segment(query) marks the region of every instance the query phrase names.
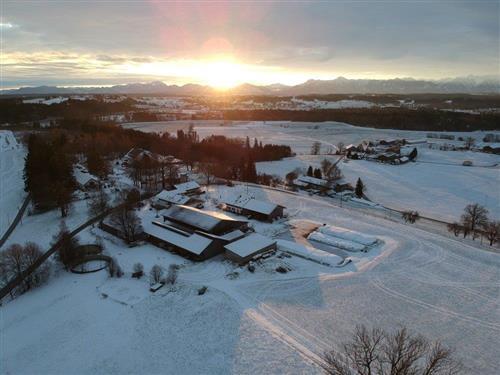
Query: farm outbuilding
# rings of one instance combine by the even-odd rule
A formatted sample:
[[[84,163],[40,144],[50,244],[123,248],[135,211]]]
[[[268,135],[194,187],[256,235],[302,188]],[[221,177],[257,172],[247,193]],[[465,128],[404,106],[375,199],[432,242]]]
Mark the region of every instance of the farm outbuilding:
[[[252,233],[238,240],[225,245],[225,257],[230,260],[241,265],[248,263],[249,261],[266,253],[275,251],[277,246],[275,241],[269,238],[256,233]]]
[[[256,199],[252,197],[243,197],[241,196],[236,199],[224,202],[221,206],[224,210],[245,216],[253,218],[257,220],[271,222],[284,216],[284,206],[269,202]]]

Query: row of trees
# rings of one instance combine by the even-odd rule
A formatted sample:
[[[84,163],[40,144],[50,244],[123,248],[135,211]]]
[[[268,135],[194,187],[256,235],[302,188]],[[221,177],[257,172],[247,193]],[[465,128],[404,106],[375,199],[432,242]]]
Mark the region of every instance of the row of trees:
[[[448,224],[448,230],[458,237],[462,233],[464,238],[470,235],[473,240],[483,235],[488,239],[490,246],[491,246],[500,240],[500,221],[490,220],[488,216],[489,211],[484,207],[476,203],[474,204],[470,204],[465,207],[460,222],[455,222]]]
[[[479,115],[458,112],[444,111],[427,108],[422,108],[417,110],[404,108],[385,108],[376,107],[359,109],[354,108],[338,109],[294,110],[228,110],[223,112],[225,120],[266,121],[290,121],[313,122],[335,121],[347,123],[365,128],[369,123],[369,127],[410,130],[431,131],[453,131],[496,130],[500,121],[500,115],[492,113],[483,113]]]

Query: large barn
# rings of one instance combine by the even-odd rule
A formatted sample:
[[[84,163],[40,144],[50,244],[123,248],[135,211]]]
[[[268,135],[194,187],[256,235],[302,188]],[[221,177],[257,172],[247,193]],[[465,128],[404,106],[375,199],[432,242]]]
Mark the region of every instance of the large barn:
[[[205,211],[192,207],[181,205],[175,205],[162,213],[165,221],[169,221],[183,228],[199,231],[214,235],[222,235],[235,230],[246,230],[248,223],[245,221],[236,220],[222,213]]]
[[[222,252],[222,244],[215,239],[207,237],[200,233],[187,231],[166,223],[154,221],[144,225],[144,232],[148,237],[148,241],[156,246],[176,253],[191,260],[200,261],[208,259]]]

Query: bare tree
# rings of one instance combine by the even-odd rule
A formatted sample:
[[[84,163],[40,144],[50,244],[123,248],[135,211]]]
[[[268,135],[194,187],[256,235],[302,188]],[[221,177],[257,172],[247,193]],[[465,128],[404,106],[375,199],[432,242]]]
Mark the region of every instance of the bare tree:
[[[33,265],[43,254],[39,246],[29,241],[24,247],[18,244],[14,244],[10,246],[4,251],[0,252],[0,262],[1,280],[5,283],[16,277],[22,276],[23,272]],[[24,278],[21,284],[17,286],[15,290],[11,294],[12,298],[16,294],[21,294],[45,282],[50,276],[50,262],[45,262],[30,274]]]
[[[295,181],[298,177],[298,174],[294,171],[287,173],[285,177],[287,185],[291,186],[292,184],[293,186],[294,179]]]
[[[321,148],[321,142],[317,141],[316,141],[312,144],[311,149],[311,153],[312,155],[316,155],[320,154]]]
[[[495,243],[499,241],[500,237],[500,221],[491,221],[486,224],[485,224],[483,228],[490,245],[491,246]]]
[[[406,223],[410,222],[408,223],[414,224],[416,221],[420,219],[420,216],[418,212],[416,211],[405,211],[403,212],[402,213],[402,217]]]
[[[110,277],[115,277],[119,278],[123,276],[123,272],[116,258],[113,257],[109,263],[108,266],[108,273]]]
[[[200,173],[204,176],[206,183],[207,186],[214,182],[215,178],[215,174],[216,168],[215,164],[211,162],[202,162],[198,164],[198,169]]]
[[[329,160],[325,158],[321,162],[321,170],[323,174],[324,175],[326,176],[331,168],[333,163]]]
[[[330,186],[333,182],[342,178],[342,173],[339,167],[335,164],[326,159],[324,159],[321,163],[321,171],[322,169],[324,179],[328,181]]]
[[[463,223],[464,227],[468,227],[469,231],[472,232],[479,227],[486,225],[488,221],[488,210],[484,207],[476,203],[474,204],[470,204],[465,207],[464,212],[461,218]]]
[[[134,210],[126,206],[122,206],[113,212],[111,216],[111,222],[119,228],[122,233],[124,240],[128,243],[132,243],[139,239],[139,235],[142,231],[141,222]]]
[[[447,226],[448,231],[453,233],[456,237],[460,234],[462,230],[462,226],[461,224],[457,222],[452,222],[454,223],[449,223]]]
[[[354,332],[352,340],[342,346],[342,351],[331,351],[324,354],[325,372],[332,375],[367,375],[371,374],[384,375],[422,375],[459,374],[462,369],[461,363],[454,359],[452,351],[444,346],[439,342],[431,343],[421,336],[417,335],[411,335],[405,327],[391,334],[375,328],[370,331],[364,326],[358,326]]]
[[[469,137],[465,138],[464,142],[464,146],[468,149],[469,149],[474,146],[475,142],[475,139],[472,137]]]
[[[49,279],[50,273],[51,263],[48,261],[42,263],[38,268],[25,278],[24,282],[26,290],[36,287],[44,283]],[[29,242],[25,244],[23,250],[24,268],[26,269],[35,263],[43,254],[43,253],[39,245],[33,242]]]
[[[77,252],[77,248],[79,244],[78,238],[76,236],[72,236],[64,221],[63,220],[60,224],[59,232],[53,237],[52,244],[57,246],[56,259],[63,264],[66,269],[80,256]]]
[[[344,149],[345,146],[343,142],[338,142],[336,148],[337,146],[338,153],[341,154],[343,153]]]
[[[99,188],[96,193],[92,196],[90,201],[88,203],[88,209],[91,217],[97,216],[103,213],[109,209],[109,197],[106,193],[101,185],[99,185]]]
[[[150,278],[150,284],[155,284],[161,282],[163,277],[164,271],[163,267],[160,267],[162,266],[156,264],[151,268],[149,276]]]

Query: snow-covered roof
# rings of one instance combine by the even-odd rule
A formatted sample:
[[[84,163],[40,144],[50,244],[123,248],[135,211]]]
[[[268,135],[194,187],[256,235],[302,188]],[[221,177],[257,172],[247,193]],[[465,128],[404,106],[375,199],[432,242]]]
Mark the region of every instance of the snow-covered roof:
[[[168,219],[186,224],[199,229],[210,232],[213,229],[222,221],[231,221],[238,222],[230,217],[221,213],[210,211],[205,211],[192,207],[181,205],[176,205],[164,211],[164,216]]]
[[[245,236],[245,233],[238,229],[221,235],[216,235],[208,233],[203,233],[203,235],[213,239],[217,239],[222,240],[227,242],[234,241],[241,238]]]
[[[248,256],[256,252],[272,245],[277,242],[267,237],[261,235],[257,233],[253,233],[241,239],[226,245],[225,244],[225,248],[235,254],[243,258]]]
[[[252,211],[268,215],[272,213],[279,205],[270,202],[254,199],[256,198],[245,196],[240,196],[233,200],[228,200],[225,202],[226,204],[246,209]]]
[[[90,181],[93,180],[97,182],[100,180],[95,176],[87,172],[83,172],[80,168],[75,168],[73,173],[76,180],[79,185],[84,186]]]
[[[190,199],[190,198],[184,195],[178,190],[176,189],[177,190],[172,190],[170,191],[164,190],[157,194],[157,199],[170,203],[179,204],[186,204]]]
[[[185,192],[191,190],[199,189],[200,187],[200,185],[195,181],[190,181],[183,183],[174,185],[175,189],[180,193],[181,192]]]
[[[186,250],[194,254],[199,255],[212,243],[212,240],[196,233],[189,233],[160,222],[152,221],[154,222],[148,222],[143,224],[145,233],[153,237],[154,237],[178,247]]]
[[[328,182],[328,181],[309,176],[301,176],[297,178],[298,181],[309,184],[320,186],[327,186]]]

